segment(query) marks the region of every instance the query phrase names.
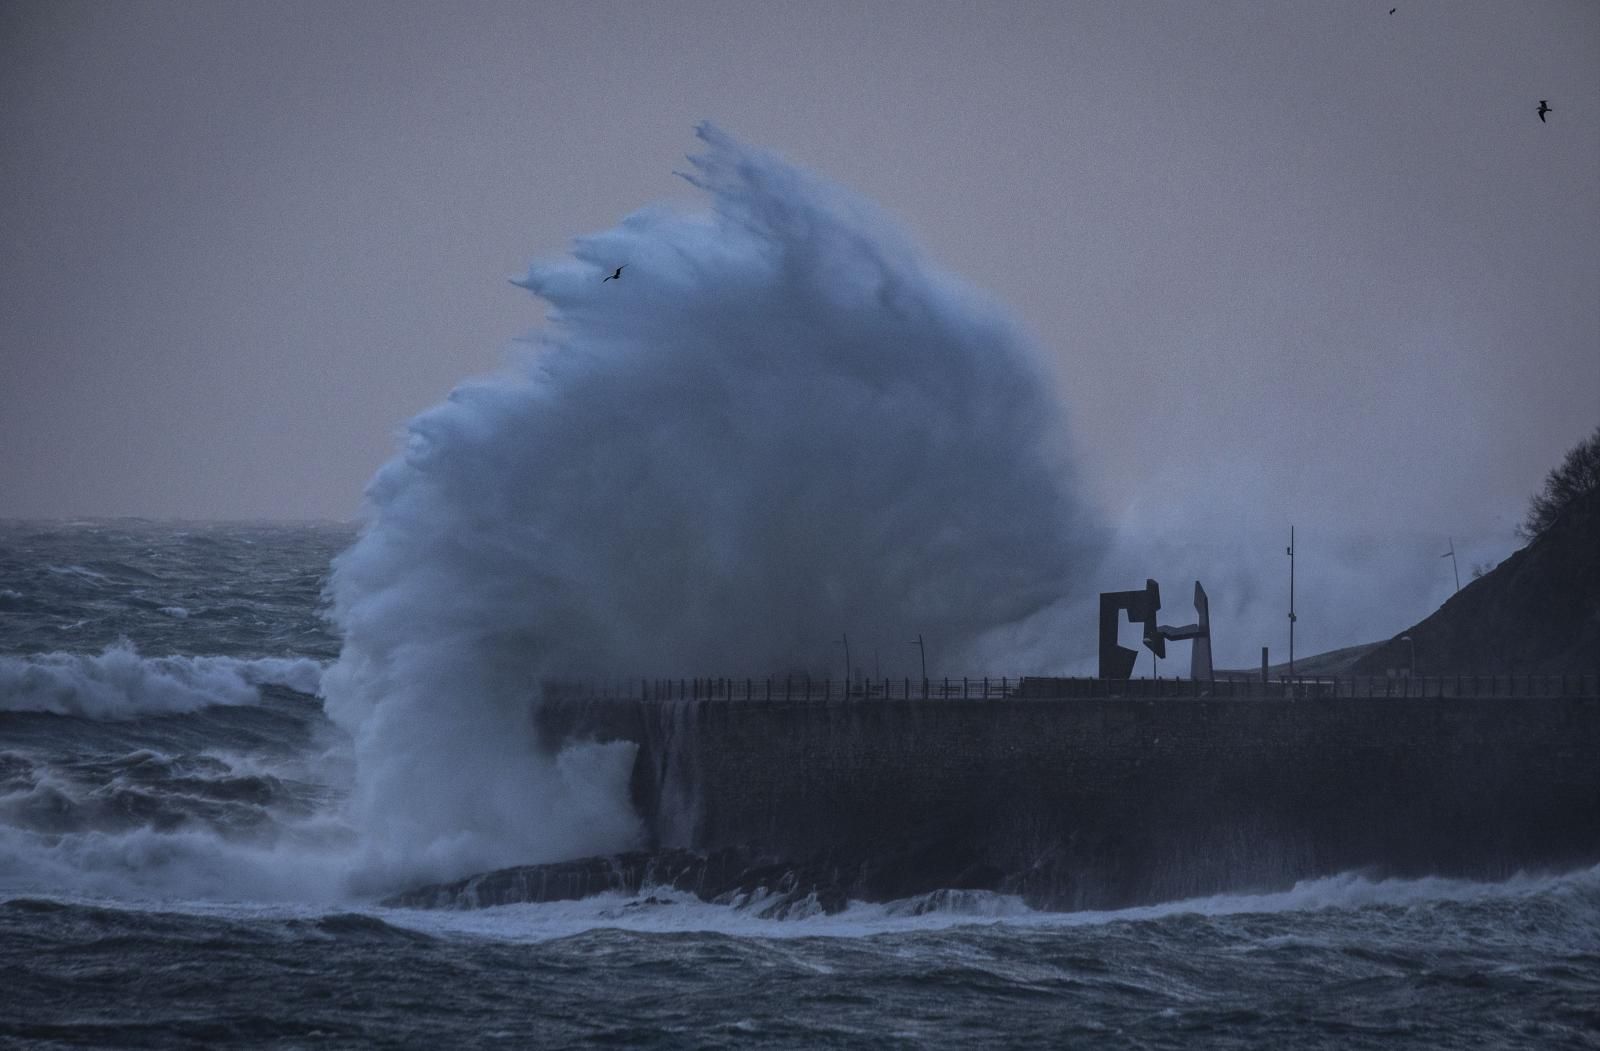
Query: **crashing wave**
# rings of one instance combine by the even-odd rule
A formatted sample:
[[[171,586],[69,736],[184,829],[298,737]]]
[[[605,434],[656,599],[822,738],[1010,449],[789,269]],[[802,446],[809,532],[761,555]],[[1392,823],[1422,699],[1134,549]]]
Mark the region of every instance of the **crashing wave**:
[[[691,675],[705,668],[824,669],[836,660],[842,631],[859,648],[909,656],[905,641],[922,634],[949,661],[983,662],[1005,634],[1058,608],[1079,584],[1094,543],[1074,481],[1062,403],[1049,362],[992,302],[932,266],[866,201],[706,125],[686,178],[710,197],[708,216],[648,209],[575,244],[572,259],[534,266],[518,283],[550,303],[550,326],[507,374],[463,385],[411,423],[405,450],[369,484],[364,532],[336,562],[329,594],[345,648],[323,682],[328,713],[355,737],[358,767],[356,810],[375,870],[436,879],[487,868],[627,850],[639,837],[626,792],[631,752],[575,747],[556,760],[544,752],[528,714],[544,678],[574,675]]]
[[[120,720],[152,715],[190,712],[213,705],[247,705],[259,702],[261,685],[279,685],[308,695],[317,692],[324,667],[317,661],[303,658],[266,658],[246,659],[217,656],[142,657],[131,644],[110,645],[100,654],[49,653],[18,657],[0,657],[0,712],[42,712],[100,720]]]

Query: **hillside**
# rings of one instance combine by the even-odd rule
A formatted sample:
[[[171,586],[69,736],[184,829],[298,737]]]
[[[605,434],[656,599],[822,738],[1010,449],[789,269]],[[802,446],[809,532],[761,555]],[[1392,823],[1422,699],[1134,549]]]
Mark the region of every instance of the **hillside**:
[[[1361,676],[1409,666],[1411,645],[1400,640],[1408,635],[1414,643],[1418,675],[1600,673],[1600,490],[1576,499],[1541,535],[1489,573],[1467,585],[1423,621],[1372,648],[1353,663],[1350,671]]]
[[[1308,656],[1297,657],[1294,667],[1295,674],[1300,677],[1337,677],[1350,675],[1358,661],[1385,643],[1373,642],[1346,647]],[[1289,664],[1285,661],[1269,665],[1268,676],[1273,680],[1289,675]],[[1232,672],[1233,675],[1259,674],[1259,668],[1242,672]]]

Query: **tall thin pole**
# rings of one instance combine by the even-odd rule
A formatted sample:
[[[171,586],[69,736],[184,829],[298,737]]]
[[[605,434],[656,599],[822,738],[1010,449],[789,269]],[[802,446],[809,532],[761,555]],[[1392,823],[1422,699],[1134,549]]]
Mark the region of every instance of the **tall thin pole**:
[[[842,633],[841,640],[844,650],[846,669],[845,684],[847,691],[849,686],[851,674],[851,665],[847,633]]]
[[[919,653],[921,660],[921,666],[922,678],[925,682],[927,679],[925,648],[922,634],[919,633],[914,643],[910,643],[919,646]]]
[[[1458,592],[1460,588],[1459,579],[1459,571],[1456,556],[1453,545],[1453,538],[1449,538],[1449,551],[1440,557],[1449,557],[1452,561],[1455,583],[1455,590]]]
[[[1294,630],[1297,619],[1295,611],[1295,556],[1294,527],[1291,525],[1291,539],[1287,551],[1291,566],[1290,583],[1290,606],[1288,615],[1289,627],[1289,658],[1288,663],[1289,679],[1294,679]]]

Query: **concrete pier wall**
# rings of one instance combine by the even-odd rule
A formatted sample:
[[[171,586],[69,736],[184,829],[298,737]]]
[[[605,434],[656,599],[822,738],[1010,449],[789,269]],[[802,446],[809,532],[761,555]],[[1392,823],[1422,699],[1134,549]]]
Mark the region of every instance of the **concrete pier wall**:
[[[1600,700],[1593,697],[1265,700],[1111,698],[815,702],[568,698],[546,700],[537,711],[542,737],[551,748],[568,739],[630,740],[640,745],[630,788],[654,847],[748,848],[791,861],[832,867],[853,896],[879,900],[946,887],[979,887],[1019,893],[1035,904],[1056,908],[1105,908],[1234,890],[1282,888],[1300,879],[1361,868],[1375,874],[1500,877],[1521,869],[1559,869],[1600,862]]]

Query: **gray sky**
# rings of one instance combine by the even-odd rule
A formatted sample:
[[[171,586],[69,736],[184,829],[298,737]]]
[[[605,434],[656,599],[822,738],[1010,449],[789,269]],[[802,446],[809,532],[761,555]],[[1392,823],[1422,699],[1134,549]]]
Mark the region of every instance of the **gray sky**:
[[[1229,508],[1349,529],[1505,532],[1544,473],[1600,420],[1600,3],[1572,2],[972,3],[77,3],[0,5],[0,516],[350,517],[403,422],[466,377],[495,369],[508,342],[540,323],[541,305],[504,279],[654,200],[696,201],[674,175],[703,117],[874,198],[943,265],[999,297],[1058,358],[1084,466],[1107,513],[1216,514]]]

